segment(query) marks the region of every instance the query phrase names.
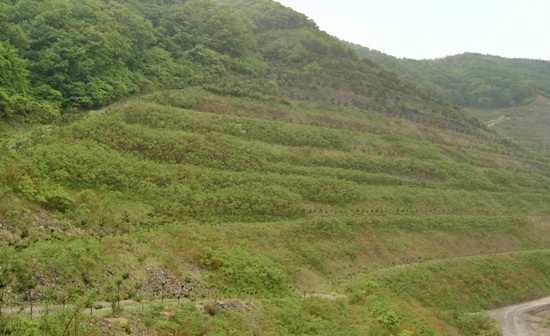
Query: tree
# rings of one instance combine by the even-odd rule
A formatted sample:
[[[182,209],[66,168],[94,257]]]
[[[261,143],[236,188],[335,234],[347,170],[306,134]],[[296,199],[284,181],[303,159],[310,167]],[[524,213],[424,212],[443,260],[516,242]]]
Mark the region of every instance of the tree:
[[[7,287],[12,283],[13,279],[13,275],[11,267],[9,264],[2,264],[4,265],[0,265],[0,317],[2,314],[2,309],[4,302],[4,295]]]
[[[30,317],[33,318],[33,291],[37,286],[37,282],[35,276],[35,271],[34,267],[31,263],[27,262],[21,265],[16,274],[17,278],[17,285],[16,289],[21,293],[22,293],[26,296],[30,306]]]
[[[31,99],[28,95],[29,86],[28,75],[29,73],[25,66],[25,62],[19,55],[16,49],[12,47],[10,42],[0,42],[0,116],[7,117],[17,115],[26,114],[29,110],[28,105]]]
[[[121,277],[116,278],[114,282],[114,286],[111,285],[111,302],[112,312],[115,313],[121,310],[120,303],[122,299],[122,286],[123,282],[129,279],[130,273],[125,271],[119,276]]]
[[[121,4],[110,6],[98,0],[74,1],[60,0],[53,0],[39,4],[34,4],[42,10],[21,23],[27,32],[30,40],[30,46],[25,55],[30,61],[29,65],[32,72],[31,81],[34,86],[46,85],[62,93],[65,106],[97,107],[106,104],[116,98],[137,91],[141,78],[138,72],[131,70],[140,66],[143,61],[143,50],[153,41],[152,27],[145,24],[135,15],[131,15],[133,11]],[[24,5],[18,5],[15,10],[19,9]]]

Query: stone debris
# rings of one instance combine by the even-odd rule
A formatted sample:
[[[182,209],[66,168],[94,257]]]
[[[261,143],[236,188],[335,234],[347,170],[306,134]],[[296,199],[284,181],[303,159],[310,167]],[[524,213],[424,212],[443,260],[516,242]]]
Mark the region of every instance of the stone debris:
[[[147,268],[147,278],[138,292],[150,295],[153,299],[182,298],[192,299],[201,298],[208,296],[208,291],[204,285],[188,277],[184,278],[173,274],[169,271],[157,268]]]
[[[221,301],[205,302],[201,302],[197,304],[197,308],[201,311],[206,314],[214,315],[217,310],[226,311],[232,311],[236,312],[238,311],[248,313],[252,311],[252,309],[250,305],[242,301],[238,300],[233,300],[229,301]]]
[[[149,332],[143,329],[136,323],[123,317],[114,317],[112,318],[102,318],[98,319],[94,318],[90,318],[87,320],[90,325],[93,325],[98,328],[102,335],[131,335],[142,336],[151,335]]]
[[[324,294],[305,294],[300,297],[305,298],[318,298],[326,300],[330,300],[333,301],[342,299],[342,297],[334,295]]]

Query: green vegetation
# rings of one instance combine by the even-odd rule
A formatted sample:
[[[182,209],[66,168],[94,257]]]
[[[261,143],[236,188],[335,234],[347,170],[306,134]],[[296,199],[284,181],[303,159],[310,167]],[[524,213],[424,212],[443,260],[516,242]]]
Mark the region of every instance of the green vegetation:
[[[4,143],[2,159],[2,248],[10,293],[4,297],[5,306],[51,306],[52,314],[30,323],[23,315],[5,315],[3,324],[14,330],[57,328],[87,328],[93,317],[61,318],[110,301],[113,311],[131,321],[127,328],[139,328],[160,334],[181,329],[191,334],[224,332],[273,334],[338,333],[347,334],[443,334],[490,330],[488,321],[465,314],[546,293],[546,281],[508,277],[510,271],[540,272],[540,280],[547,276],[547,250],[505,254],[506,266],[487,276],[487,264],[498,266],[499,257],[460,258],[464,256],[548,248],[550,237],[545,234],[550,212],[548,161],[491,138],[484,139],[364,111],[314,103],[263,102],[245,98],[220,96],[197,87],[179,91],[166,91],[135,97],[62,124],[36,127],[23,133],[14,129]],[[455,296],[480,295],[488,301],[458,306],[433,302],[441,292],[411,284],[429,284],[444,275],[454,280],[453,271],[471,277],[466,288],[451,282],[444,290]],[[363,296],[350,279],[361,279],[364,273],[380,285],[380,292]],[[228,310],[210,302],[214,299],[248,305],[246,309]],[[340,293],[338,299],[300,298],[302,293]],[[165,299],[183,299],[183,306],[167,304],[155,309]],[[206,317],[190,302],[205,302]],[[498,281],[486,294],[484,281]],[[129,300],[135,304],[122,310],[121,300]],[[242,324],[238,319],[253,320],[254,325]],[[385,273],[398,264],[398,273]],[[158,314],[169,309],[170,317]]]
[[[517,143],[544,154],[548,152],[550,126],[548,122],[548,98],[550,98],[550,62],[541,60],[515,59],[507,59],[494,56],[474,54],[469,53],[432,60],[399,59],[358,45],[347,44],[363,56],[376,61],[393,71],[403,80],[415,85],[417,88],[446,101],[467,108],[470,113],[501,134],[509,138],[509,142]]]
[[[496,331],[482,310],[548,294],[550,234],[550,163],[546,156],[510,143],[464,112],[423,94],[371,61],[365,61],[339,41],[319,31],[306,17],[271,1],[29,1],[2,1],[1,59],[0,108],[0,333],[7,335],[123,335],[492,335]]]
[[[227,95],[265,100],[284,99],[323,101],[342,106],[352,106],[362,109],[369,108],[391,115],[462,131],[473,131],[470,126],[479,126],[476,120],[453,108],[442,105],[398,79],[396,75],[368,60],[361,60],[357,54],[338,40],[318,30],[315,24],[302,15],[270,0],[256,1],[236,1],[194,0],[177,2],[123,1],[104,1],[27,0],[14,3],[5,0],[0,4],[1,26],[0,70],[7,75],[0,83],[0,116],[14,120],[50,122],[61,112],[65,114],[83,108],[98,108],[134,93],[186,87],[205,83],[209,91]],[[430,105],[430,111],[425,114],[419,106]]]
[[[547,117],[550,111],[550,100],[540,96],[528,105],[501,109],[470,109],[471,114],[475,115],[482,120],[493,129],[509,138],[513,142],[529,148],[538,151],[544,155],[550,153],[550,137],[548,137],[550,126],[550,121]]]
[[[398,74],[400,78],[437,97],[463,107],[482,108],[500,108],[524,105],[532,101],[539,95],[550,98],[550,62],[541,60],[517,59],[510,59],[494,56],[468,53],[431,60],[399,59],[380,52],[356,45],[350,45],[363,56],[376,61]]]

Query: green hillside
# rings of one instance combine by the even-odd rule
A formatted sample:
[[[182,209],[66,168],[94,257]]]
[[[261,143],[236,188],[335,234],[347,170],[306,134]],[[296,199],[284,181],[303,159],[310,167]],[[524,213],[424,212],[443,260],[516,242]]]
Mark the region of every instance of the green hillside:
[[[430,60],[399,59],[381,52],[357,45],[349,44],[353,49],[363,56],[378,62],[398,74],[400,78],[437,97],[462,107],[481,108],[503,108],[517,106],[522,106],[533,101],[539,95],[550,98],[550,62],[541,60],[519,59],[509,59],[496,56],[468,53]]]
[[[394,72],[403,80],[441,99],[465,108],[470,113],[486,123],[486,125],[515,142],[519,143],[548,154],[548,134],[550,130],[548,123],[548,105],[547,101],[550,96],[550,61],[522,59],[509,59],[493,56],[470,53],[431,60],[399,59],[380,52],[356,45],[348,44],[361,55],[378,62]]]
[[[502,305],[547,295],[550,289],[550,161],[545,156],[511,143],[467,113],[422,93],[372,61],[362,60],[354,51],[317,29],[306,17],[271,1],[35,1],[1,2],[2,24],[0,103],[2,114],[0,152],[0,334],[13,335],[495,335],[494,325],[482,311]]]
[[[550,100],[540,96],[531,103],[527,105],[501,109],[470,109],[469,112],[482,120],[489,127],[506,136],[516,142],[532,149],[537,150],[546,155],[550,154]]]
[[[231,1],[201,0],[157,2],[136,0],[131,2],[90,0],[84,1],[51,0],[47,1],[25,0],[12,4],[9,0],[0,4],[2,18],[0,64],[3,75],[0,84],[0,116],[12,120],[51,122],[60,115],[81,109],[99,108],[130,94],[208,84],[211,91],[236,96],[264,99],[275,96],[299,100],[323,101],[362,109],[371,108],[384,113],[464,131],[472,124],[477,127],[476,120],[465,116],[463,112],[437,103],[434,99],[399,80],[396,75],[368,60],[362,60],[356,53],[336,39],[317,29],[316,25],[304,16],[270,0],[250,1]],[[430,113],[420,113],[417,107],[427,109]]]

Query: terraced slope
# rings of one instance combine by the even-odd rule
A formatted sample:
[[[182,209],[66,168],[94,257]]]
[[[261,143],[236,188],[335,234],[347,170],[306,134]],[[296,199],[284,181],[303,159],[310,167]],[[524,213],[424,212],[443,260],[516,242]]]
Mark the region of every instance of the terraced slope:
[[[275,98],[268,101],[219,95],[198,87],[177,91],[162,91],[122,101],[105,109],[83,114],[72,121],[23,132],[12,129],[2,148],[1,254],[10,293],[4,296],[6,306],[71,302],[82,308],[104,300],[112,302],[114,313],[121,298],[150,303],[140,312],[126,311],[127,329],[161,335],[175,331],[190,334],[234,332],[240,334],[365,334],[472,335],[493,329],[487,317],[466,314],[548,292],[550,229],[550,165],[545,159],[509,145],[483,129],[461,132],[442,126],[420,123],[374,111],[330,104]],[[94,318],[63,319],[72,311],[68,308],[31,323],[20,314],[1,320],[5,328],[61,332],[67,326],[93,334]],[[253,310],[232,312],[210,303],[214,300],[243,302]],[[182,299],[182,306],[160,308],[163,298]],[[205,301],[207,315],[199,310],[191,300]],[[308,293],[342,298],[329,301],[318,295],[301,298]],[[514,276],[518,271],[530,276]]]

